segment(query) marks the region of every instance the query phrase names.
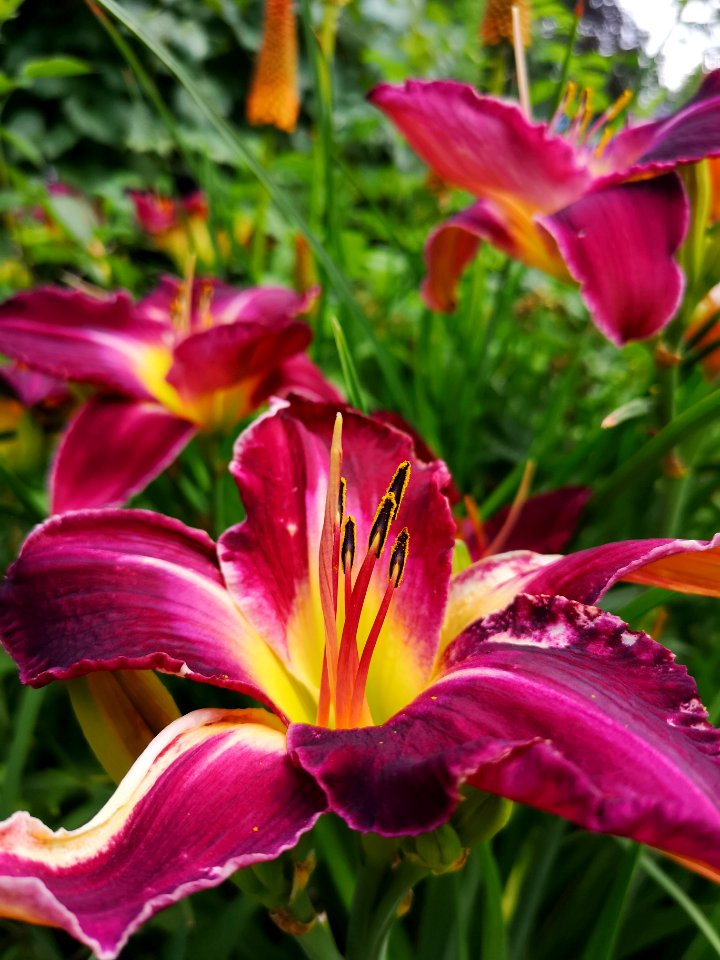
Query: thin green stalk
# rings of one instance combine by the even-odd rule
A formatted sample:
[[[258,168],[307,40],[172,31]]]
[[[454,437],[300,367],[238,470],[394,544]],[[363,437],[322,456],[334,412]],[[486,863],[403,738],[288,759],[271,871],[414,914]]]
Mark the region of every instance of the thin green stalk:
[[[417,883],[427,875],[427,870],[405,859],[394,870],[388,861],[369,860],[359,873],[350,916],[346,960],[383,960],[388,937],[402,901]]]
[[[127,11],[115,0],[97,0],[98,4],[108,11],[138,38],[167,68],[181,84],[202,113],[235,154],[237,162],[242,163],[270,192],[273,203],[280,213],[303,234],[350,318],[361,328],[372,344],[377,360],[395,404],[401,408],[406,397],[392,356],[382,347],[367,318],[355,301],[349,280],[308,224],[289,196],[275,184],[243,140],[215,110],[195,84],[191,76],[165,45],[150,34],[139,19]]]
[[[620,930],[621,924],[642,851],[639,845],[632,843],[625,850],[623,863],[616,875],[608,896],[595,924],[594,928],[582,956],[582,960],[612,960]]]
[[[596,495],[596,502],[606,499],[614,495],[645,470],[656,467],[659,460],[674,448],[677,443],[690,437],[720,416],[720,390],[716,390],[677,416],[654,436],[639,450],[599,485]]]
[[[717,956],[720,957],[720,936],[704,914],[691,899],[665,872],[651,857],[644,853],[640,856],[640,866],[656,883],[664,889],[667,894],[673,898],[678,905],[690,918],[702,933]]]
[[[482,945],[481,956],[487,960],[506,960],[508,954],[507,933],[502,907],[502,882],[490,841],[478,845],[476,853],[482,868],[483,895],[482,900]]]
[[[7,817],[17,808],[23,772],[40,709],[44,698],[45,689],[25,688],[21,694],[21,701],[15,724],[14,733],[6,759],[4,777],[0,792],[0,817]]]
[[[367,406],[354,362],[342,328],[337,318],[331,317],[331,325],[342,369],[347,396],[352,406],[363,412],[367,412]]]
[[[564,93],[567,85],[574,48],[574,44],[577,36],[580,18],[576,13],[566,49],[560,78],[558,82],[555,100],[551,117],[555,114],[561,105]]]
[[[535,856],[524,879],[516,910],[510,930],[509,957],[513,960],[525,960],[530,956],[528,948],[533,934],[547,884],[559,852],[561,843],[567,828],[566,822],[556,818],[546,829],[540,842],[536,845]]]
[[[336,945],[326,917],[321,916],[307,933],[295,938],[296,942],[304,954],[311,960],[344,960]]]
[[[338,264],[342,265],[344,261],[335,192],[335,181],[333,155],[334,151],[332,67],[337,21],[337,10],[333,7],[334,17],[328,13],[331,5],[325,3],[323,21],[319,41],[313,29],[310,0],[301,0],[300,11],[306,47],[311,64],[315,97],[315,108],[320,137],[316,144],[316,154],[319,170],[318,180],[324,189],[316,194],[315,201],[322,204],[321,218],[324,228],[324,235],[333,257]],[[320,337],[327,335],[325,297],[320,304],[317,327]]]
[[[259,184],[259,194],[255,214],[250,257],[250,275],[253,282],[257,284],[261,282],[265,264],[267,215],[270,203],[270,193],[264,185]],[[264,138],[263,163],[266,168],[270,169],[275,145],[275,131],[271,129],[267,131]]]

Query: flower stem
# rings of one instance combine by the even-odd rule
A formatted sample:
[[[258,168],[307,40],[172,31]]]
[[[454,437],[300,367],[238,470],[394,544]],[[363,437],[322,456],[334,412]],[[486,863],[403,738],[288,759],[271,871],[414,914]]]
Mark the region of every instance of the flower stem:
[[[384,957],[388,937],[398,914],[398,909],[414,885],[426,876],[428,872],[425,868],[405,860],[394,868],[388,859],[369,859],[359,873],[350,914],[346,960],[380,960]]]
[[[588,943],[582,956],[582,960],[610,960],[614,955],[623,915],[627,905],[628,898],[640,859],[642,847],[634,842],[626,847],[622,863],[611,888],[607,899],[598,917]]]
[[[322,914],[308,932],[296,938],[296,942],[306,956],[312,960],[342,960],[342,956],[337,948],[326,916]]]

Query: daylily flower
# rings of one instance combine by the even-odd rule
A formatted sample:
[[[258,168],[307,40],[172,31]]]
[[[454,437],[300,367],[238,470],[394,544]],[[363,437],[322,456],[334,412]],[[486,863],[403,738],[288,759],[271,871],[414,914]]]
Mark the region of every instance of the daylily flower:
[[[204,533],[157,514],[134,510],[81,511],[52,518],[32,532],[1,589],[0,633],[25,682],[36,685],[100,671],[153,669],[250,695],[268,709],[200,709],[167,725],[137,760],[106,807],[80,830],[54,832],[22,811],[0,826],[0,915],[60,926],[105,958],[113,958],[144,919],[188,893],[217,884],[236,868],[275,857],[329,809],[355,830],[397,837],[430,831],[449,820],[463,783],[562,815],[589,829],[632,836],[717,875],[720,870],[720,732],[709,726],[694,683],[668,650],[591,605],[619,577],[718,595],[718,542],[659,540],[612,544],[561,559],[521,552],[487,559],[450,581],[454,525],[443,489],[449,478],[442,462],[418,462],[409,436],[349,410],[339,420],[333,406],[292,398],[255,422],[238,440],[231,468],[247,511],[246,521],[224,533],[216,546]]]
[[[708,75],[694,98],[667,119],[631,126],[610,138],[606,128],[625,105],[625,99],[593,121],[588,96],[583,97],[565,134],[559,133],[561,114],[548,123],[531,123],[516,104],[479,94],[469,86],[454,82],[408,82],[402,87],[379,85],[369,100],[386,113],[421,157],[442,179],[476,196],[476,202],[434,230],[425,247],[428,274],[422,290],[426,301],[434,310],[453,310],[458,279],[484,239],[515,258],[562,280],[575,280],[596,325],[614,344],[649,337],[664,327],[674,315],[683,291],[683,276],[675,257],[688,229],[688,199],[675,168],[720,153],[720,70]]]
[[[294,318],[312,303],[316,291],[301,295],[280,287],[236,289],[210,279],[197,280],[191,288],[168,276],[151,295],[136,305],[126,292],[93,297],[81,292],[48,287],[17,295],[0,306],[0,352],[38,371],[70,381],[90,384],[103,390],[85,402],[63,435],[50,476],[51,511],[119,504],[141,489],[171,463],[194,435],[202,430],[228,430],[272,395],[298,390],[314,398],[330,399],[338,396],[303,352],[312,336],[307,325]]]
[[[180,199],[176,199],[148,191],[130,191],[129,195],[133,202],[138,223],[151,239],[154,245],[172,258],[181,272],[186,268],[189,257],[194,255],[202,268],[212,270],[216,260],[216,249],[224,258],[230,254],[231,244],[227,233],[220,231],[216,234],[214,246],[209,229],[209,213],[207,200],[202,191],[197,190]],[[247,230],[238,222],[236,230],[239,240],[246,239]]]

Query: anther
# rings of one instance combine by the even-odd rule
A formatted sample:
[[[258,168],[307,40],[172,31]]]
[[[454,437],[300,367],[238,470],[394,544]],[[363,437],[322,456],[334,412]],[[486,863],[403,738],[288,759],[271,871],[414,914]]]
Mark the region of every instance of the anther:
[[[346,574],[351,571],[354,561],[356,546],[356,522],[352,515],[349,515],[344,522],[342,543],[340,556],[343,570]]]
[[[389,567],[388,580],[393,583],[395,588],[399,587],[403,577],[409,544],[409,532],[407,527],[404,527],[398,535],[392,549]]]
[[[376,558],[380,558],[387,538],[390,526],[397,510],[397,502],[393,493],[387,492],[381,499],[371,529],[368,541],[368,551],[375,553]]]
[[[409,461],[406,460],[399,464],[387,489],[387,493],[395,496],[396,506],[393,518],[397,515],[406,489],[409,481],[411,467]]]
[[[337,508],[338,512],[338,525],[342,527],[346,504],[346,497],[347,483],[345,477],[340,477],[338,493],[338,504]]]
[[[403,528],[396,538],[391,555],[387,586],[379,608],[365,643],[354,679],[352,698],[348,719],[349,726],[357,726],[361,719],[370,664],[395,591],[399,587],[403,577],[409,542],[409,533],[407,528]]]

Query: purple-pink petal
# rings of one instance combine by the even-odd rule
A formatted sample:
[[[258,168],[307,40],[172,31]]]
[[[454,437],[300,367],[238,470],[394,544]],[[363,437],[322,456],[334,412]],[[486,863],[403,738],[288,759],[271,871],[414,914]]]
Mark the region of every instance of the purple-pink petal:
[[[191,334],[182,340],[174,350],[173,362],[166,379],[186,399],[231,387],[246,380],[253,389],[268,376],[279,363],[305,349],[311,340],[310,328],[304,323],[294,320],[288,315],[269,314],[258,320],[244,319],[215,326]]]
[[[684,238],[688,221],[688,203],[678,175],[669,174],[657,178],[604,187],[587,193],[579,200],[539,221],[555,239],[572,275],[581,284],[581,293],[598,328],[615,344],[622,345],[630,340],[647,338],[662,329],[672,318],[679,304],[684,284],[682,273],[674,258]]]
[[[479,197],[507,195],[538,210],[548,212],[572,202],[587,186],[592,178],[572,146],[561,138],[550,134],[546,125],[530,123],[515,104],[479,95],[471,86],[451,81],[418,82],[409,80],[401,87],[381,84],[372,91],[369,100],[389,117],[419,155],[442,179]]]
[[[447,220],[431,232],[425,245],[424,256],[427,273],[422,285],[421,291],[426,303],[433,309],[442,312],[450,312],[455,309],[457,286],[463,273],[475,256],[481,240],[486,240],[512,257],[518,257],[519,253],[515,239],[504,220],[500,210],[496,210],[491,201],[480,200]]]
[[[54,833],[27,813],[18,813],[0,825],[0,916],[60,926],[95,952],[99,960],[113,960],[131,935],[151,915],[198,890],[215,886],[237,869],[274,858],[294,845],[324,811],[325,801],[315,784],[288,760],[283,732],[267,725],[262,711],[226,711],[209,709],[194,712],[169,725],[137,760],[111,799],[90,823],[74,831]]]
[[[192,529],[170,518],[140,510],[90,510],[60,515],[45,522],[30,535],[0,588],[0,638],[19,668],[21,681],[38,686],[55,679],[67,679],[102,669],[151,668],[243,691],[267,703],[269,696],[263,685],[263,643],[249,631],[226,591],[217,562],[214,544],[204,532]]]
[[[171,463],[196,432],[196,426],[176,416],[158,404],[146,401],[99,397],[91,399],[83,406],[70,424],[60,443],[50,475],[51,512],[58,513],[71,510],[122,505],[131,496],[141,490]]]
[[[622,172],[626,176],[671,169],[680,163],[696,162],[706,157],[720,154],[720,69],[706,76],[698,92],[690,101],[669,117],[660,120],[629,127],[613,137],[597,164],[602,169],[610,169]]]
[[[68,388],[63,380],[19,365],[15,363],[0,366],[0,380],[6,384],[25,407],[32,407],[37,405],[46,404],[50,406],[59,404],[69,399],[70,395]]]
[[[59,378],[104,386],[132,396],[146,397],[149,393],[139,373],[153,347],[164,346],[168,324],[137,316],[129,294],[122,292],[95,297],[81,292],[48,287],[17,295],[0,306],[0,352],[33,368]]]
[[[269,374],[256,389],[251,399],[256,406],[272,395],[285,398],[293,393],[297,393],[308,399],[319,402],[332,403],[340,407],[345,405],[346,401],[338,391],[306,354],[300,353],[288,358]]]
[[[679,591],[714,596],[720,595],[720,533],[711,540],[654,539],[612,542],[560,557],[525,577],[520,588],[524,593],[539,594],[558,594],[583,603],[595,603],[618,581],[628,579]]]
[[[446,650],[435,682],[407,708],[381,726],[343,732],[296,725],[288,731],[288,748],[302,767],[315,777],[328,795],[329,807],[356,828],[394,836],[431,828],[446,820],[455,806],[461,781],[566,817],[591,830],[616,833],[720,868],[720,733],[708,724],[693,681],[669,651],[643,634],[631,633],[623,622],[612,615],[556,597],[521,597],[505,610],[474,624]]]

